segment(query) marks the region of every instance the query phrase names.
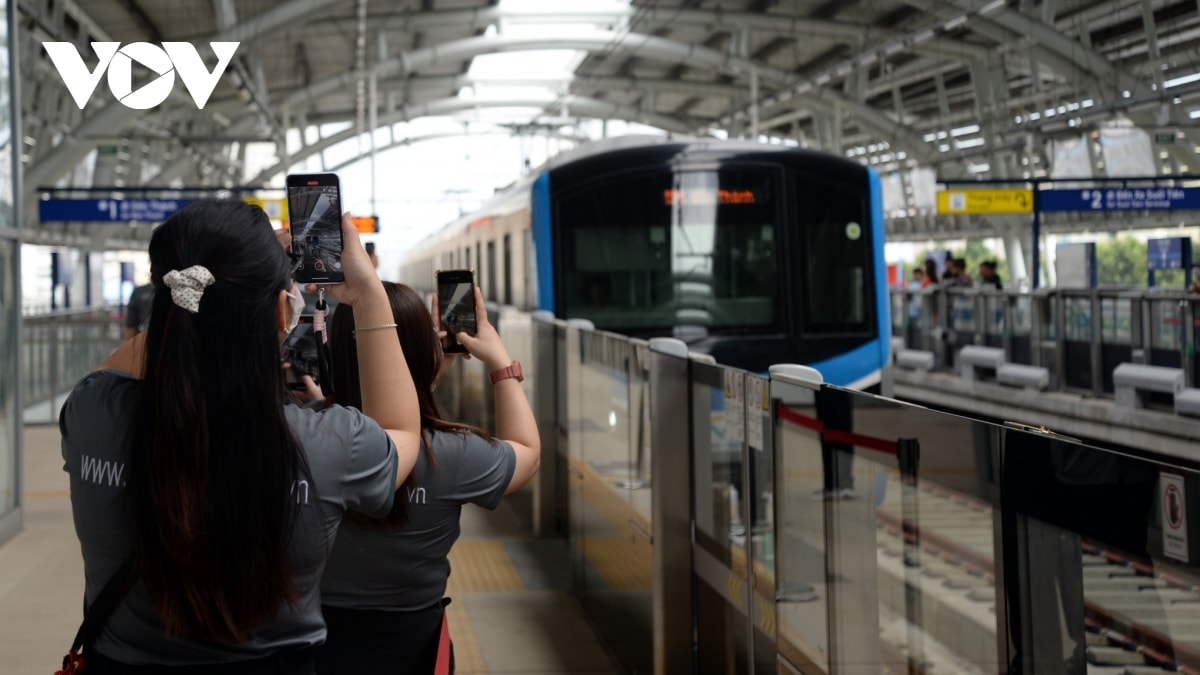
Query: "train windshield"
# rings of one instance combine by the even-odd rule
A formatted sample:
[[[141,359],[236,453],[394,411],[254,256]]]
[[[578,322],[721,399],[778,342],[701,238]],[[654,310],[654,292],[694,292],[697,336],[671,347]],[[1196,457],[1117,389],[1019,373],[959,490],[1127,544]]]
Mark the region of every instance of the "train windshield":
[[[722,169],[713,171],[661,172],[597,181],[563,196],[557,204],[557,224],[561,245],[560,251],[562,308],[566,317],[589,319],[599,328],[623,332],[656,332],[682,327],[704,328],[704,332],[782,332],[777,234],[780,206],[779,174],[761,169]]]

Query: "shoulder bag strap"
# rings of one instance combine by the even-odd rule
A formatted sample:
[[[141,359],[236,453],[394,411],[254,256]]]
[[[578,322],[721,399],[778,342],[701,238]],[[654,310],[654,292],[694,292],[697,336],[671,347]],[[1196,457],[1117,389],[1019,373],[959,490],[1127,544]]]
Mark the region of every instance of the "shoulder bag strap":
[[[101,590],[91,605],[86,609],[84,619],[75,637],[70,650],[77,653],[84,645],[89,645],[95,640],[103,626],[127,591],[127,584],[133,563],[127,559]]]

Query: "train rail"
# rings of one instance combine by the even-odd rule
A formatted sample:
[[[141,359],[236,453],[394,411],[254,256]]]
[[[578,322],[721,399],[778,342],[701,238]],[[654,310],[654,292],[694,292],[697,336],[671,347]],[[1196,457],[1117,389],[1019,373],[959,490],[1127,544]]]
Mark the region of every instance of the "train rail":
[[[905,546],[920,542],[920,585],[924,597],[958,616],[958,641],[939,634],[937,626],[925,627],[923,650],[912,662],[921,664],[921,673],[976,673],[979,655],[954,654],[970,641],[962,637],[972,627],[995,646],[997,596],[993,571],[993,513],[990,504],[925,483],[919,483],[916,523],[907,523],[903,517],[899,474],[891,473],[885,500],[876,508],[880,570],[901,584],[907,583],[904,572]],[[1200,674],[1200,590],[1195,583],[1173,573],[1157,570],[1150,564],[1094,541],[1083,540],[1080,572],[1083,584],[1088,673],[1125,673],[1176,672]],[[909,647],[902,632],[890,641],[891,649],[904,653]],[[885,624],[882,636],[889,635]]]

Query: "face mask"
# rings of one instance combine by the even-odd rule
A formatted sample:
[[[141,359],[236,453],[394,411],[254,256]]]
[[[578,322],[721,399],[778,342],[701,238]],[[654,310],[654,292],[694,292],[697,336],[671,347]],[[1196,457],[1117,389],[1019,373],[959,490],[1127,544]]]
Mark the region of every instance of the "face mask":
[[[286,293],[291,300],[292,311],[289,325],[285,333],[290,334],[297,326],[306,304],[302,296],[299,292],[295,292],[295,285],[293,285],[292,290]]]

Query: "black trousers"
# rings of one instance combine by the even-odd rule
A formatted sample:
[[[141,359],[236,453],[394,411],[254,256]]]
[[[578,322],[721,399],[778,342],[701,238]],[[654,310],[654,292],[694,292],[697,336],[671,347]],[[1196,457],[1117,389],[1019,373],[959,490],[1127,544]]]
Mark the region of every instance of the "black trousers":
[[[116,661],[94,651],[85,654],[85,665],[84,672],[89,675],[314,675],[314,650],[310,648],[284,650],[263,658],[228,664],[213,664],[189,666],[129,665]]]
[[[364,673],[391,673],[407,675],[432,675],[435,667],[444,607],[440,603],[428,609],[414,612],[397,612],[374,610],[353,610],[322,606],[328,632],[325,644],[316,648],[316,672],[320,675],[360,675]],[[454,670],[453,652],[451,648],[451,674]]]

